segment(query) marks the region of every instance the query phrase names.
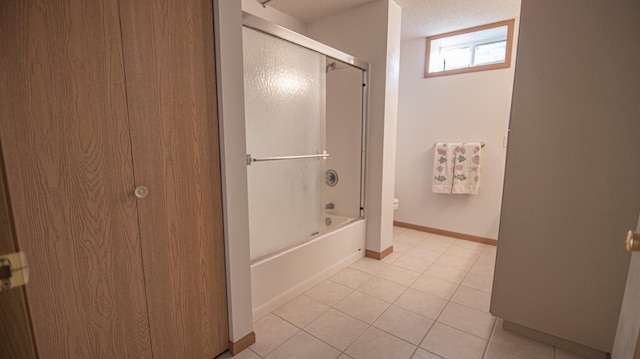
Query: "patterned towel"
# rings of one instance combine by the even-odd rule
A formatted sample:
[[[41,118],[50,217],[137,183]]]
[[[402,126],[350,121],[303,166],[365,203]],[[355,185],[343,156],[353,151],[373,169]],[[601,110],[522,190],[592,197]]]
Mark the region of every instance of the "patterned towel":
[[[464,145],[455,147],[453,150],[455,159],[454,160],[453,183],[451,193],[456,194],[477,194],[479,185],[479,176],[481,153],[481,143],[465,143]]]
[[[433,193],[443,193],[447,194],[451,193],[453,183],[454,157],[454,153],[453,149],[463,145],[460,143],[436,143],[434,151],[433,176],[432,189]]]
[[[436,143],[434,151],[433,177],[432,188],[433,193],[456,194],[477,194],[479,185],[479,176],[481,153],[481,143]]]

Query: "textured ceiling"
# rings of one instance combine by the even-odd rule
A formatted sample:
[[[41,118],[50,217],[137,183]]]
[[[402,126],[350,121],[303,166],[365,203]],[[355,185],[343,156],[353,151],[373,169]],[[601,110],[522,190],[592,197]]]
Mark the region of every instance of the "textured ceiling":
[[[332,14],[339,13],[375,0],[271,0],[266,3],[266,7],[272,7],[299,19],[300,20],[306,23],[319,19]],[[265,0],[258,0],[262,3]]]
[[[521,0],[395,0],[402,8],[402,39],[419,38],[512,18],[519,17],[519,12]],[[373,0],[272,0],[267,3],[267,7],[272,7],[299,19],[306,23],[365,4]]]

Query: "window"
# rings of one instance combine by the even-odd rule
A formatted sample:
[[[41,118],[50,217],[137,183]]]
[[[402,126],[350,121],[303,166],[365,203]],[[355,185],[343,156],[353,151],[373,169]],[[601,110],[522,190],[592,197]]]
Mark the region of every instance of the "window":
[[[500,22],[428,37],[427,36],[425,77],[430,77],[510,67],[514,20],[509,20]]]

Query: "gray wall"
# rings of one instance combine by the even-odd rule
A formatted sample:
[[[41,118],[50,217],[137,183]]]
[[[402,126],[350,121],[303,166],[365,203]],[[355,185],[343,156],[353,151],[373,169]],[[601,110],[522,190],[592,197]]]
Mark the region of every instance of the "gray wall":
[[[607,352],[612,349],[630,257],[623,248],[626,231],[636,227],[640,205],[640,9],[639,0],[523,0],[506,172],[497,261],[491,309],[492,313],[514,323]]]

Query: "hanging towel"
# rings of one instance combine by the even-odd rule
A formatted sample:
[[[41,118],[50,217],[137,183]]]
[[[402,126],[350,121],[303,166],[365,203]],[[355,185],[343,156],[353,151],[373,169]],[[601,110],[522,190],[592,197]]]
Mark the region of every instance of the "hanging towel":
[[[448,194],[451,193],[453,182],[454,157],[453,148],[463,145],[460,143],[436,143],[434,150],[433,175],[432,190],[435,193],[444,193]]]
[[[467,143],[448,149],[454,153],[454,163],[451,193],[456,194],[477,194],[478,190],[480,177],[481,143]]]

